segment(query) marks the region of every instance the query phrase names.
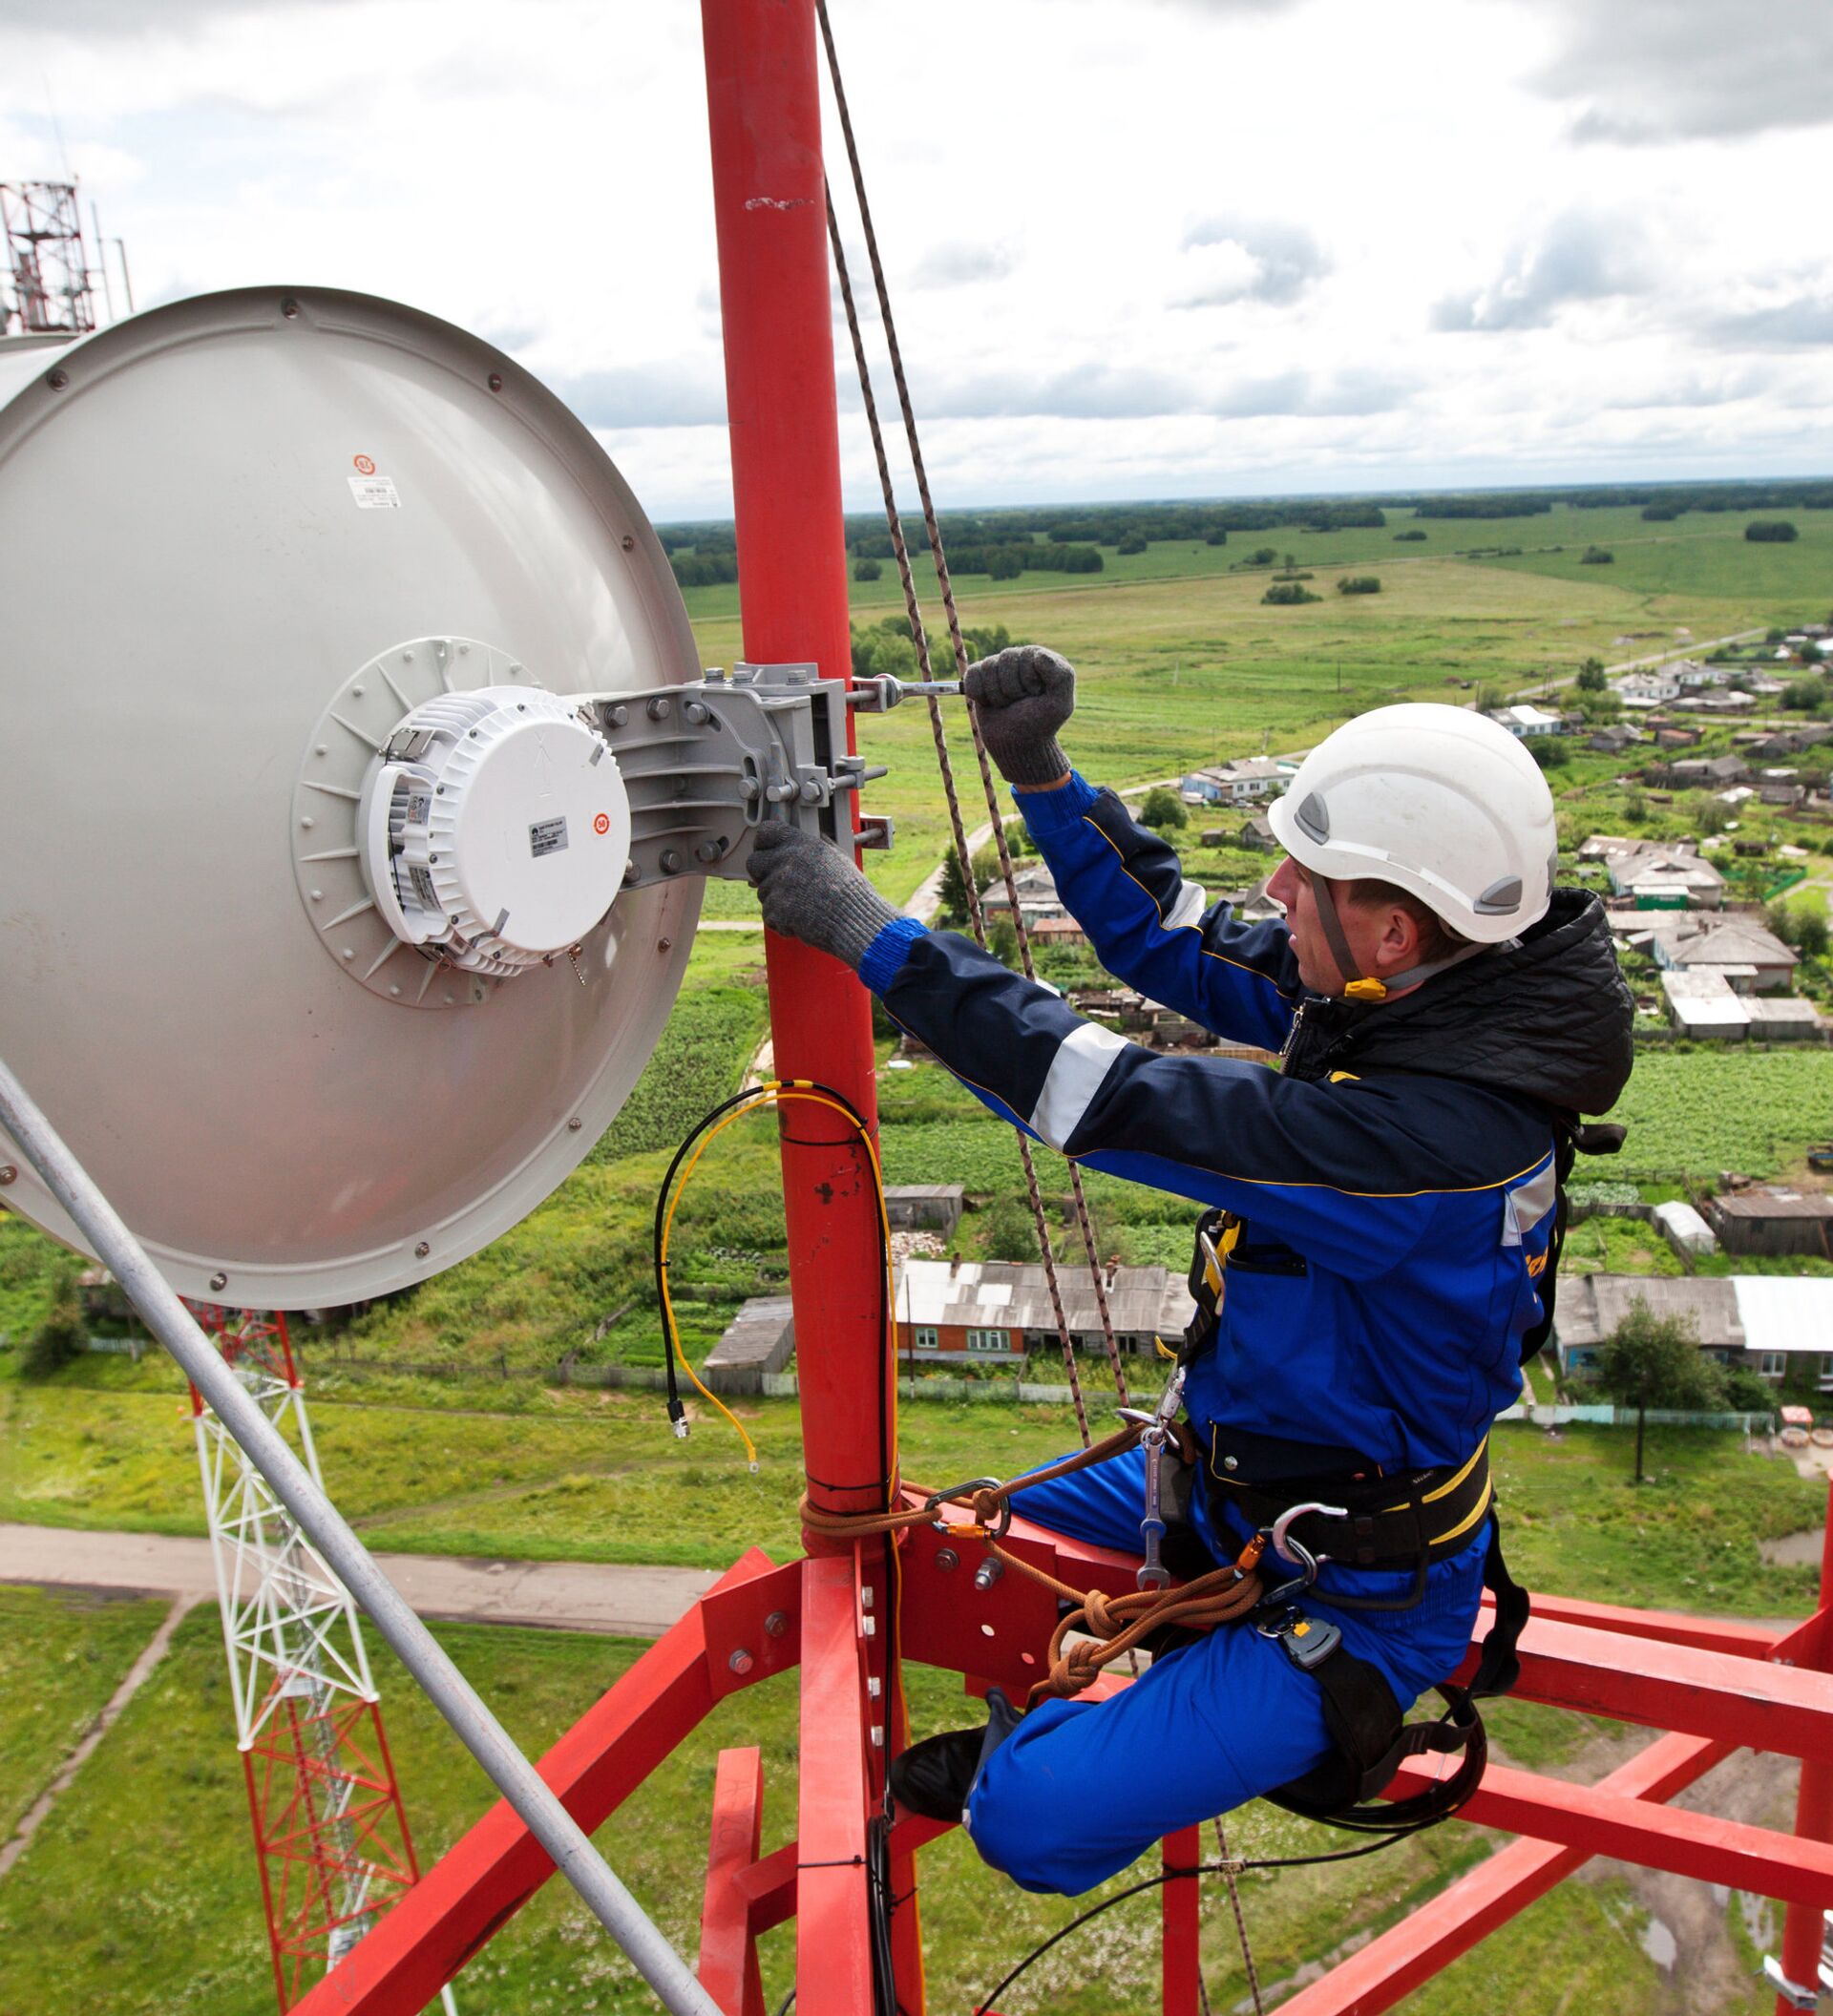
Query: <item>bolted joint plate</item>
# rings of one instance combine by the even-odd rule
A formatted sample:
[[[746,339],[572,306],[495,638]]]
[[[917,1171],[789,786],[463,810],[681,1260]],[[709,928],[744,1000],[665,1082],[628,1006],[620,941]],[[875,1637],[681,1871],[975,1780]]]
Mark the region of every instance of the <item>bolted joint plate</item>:
[[[801,1663],[800,1617],[801,1600],[800,1563],[791,1563],[728,1587],[717,1587],[702,1598],[699,1606],[706,1641],[706,1673],[712,1697],[716,1700]],[[734,1654],[748,1654],[748,1664],[734,1666]],[[780,1617],[784,1622],[773,1631],[770,1622]]]

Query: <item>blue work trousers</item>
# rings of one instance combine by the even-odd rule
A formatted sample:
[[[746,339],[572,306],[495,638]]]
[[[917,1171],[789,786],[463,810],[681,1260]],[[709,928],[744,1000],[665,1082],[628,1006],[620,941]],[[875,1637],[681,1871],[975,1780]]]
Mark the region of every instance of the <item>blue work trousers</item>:
[[[1249,1624],[1227,1625],[1153,1662],[1135,1683],[1105,1702],[1047,1700],[1030,1712],[984,1765],[969,1800],[967,1828],[982,1858],[1028,1891],[1078,1895],[1123,1869],[1167,1834],[1233,1809],[1315,1767],[1330,1752],[1318,1685]],[[1340,1626],[1347,1649],[1380,1667],[1404,1708],[1457,1667],[1469,1641],[1480,1597],[1484,1543],[1429,1569],[1425,1596],[1412,1610],[1369,1614],[1338,1609],[1327,1602],[1334,1570],[1327,1567],[1303,1607]],[[1145,1451],[1134,1452],[1028,1490],[1015,1502],[1020,1515],[1070,1538],[1137,1553],[1144,1502]],[[1215,1530],[1200,1491],[1194,1512],[1198,1531],[1219,1559],[1233,1559],[1241,1540]],[[1399,1593],[1409,1577],[1359,1572],[1338,1583],[1368,1596]],[[1263,1572],[1277,1574],[1281,1564],[1269,1554]]]

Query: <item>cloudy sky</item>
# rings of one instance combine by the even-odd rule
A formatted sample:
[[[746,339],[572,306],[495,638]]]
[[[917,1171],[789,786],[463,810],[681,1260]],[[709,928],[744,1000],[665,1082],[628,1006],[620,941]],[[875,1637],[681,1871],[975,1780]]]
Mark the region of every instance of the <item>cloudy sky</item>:
[[[1833,5],[1817,0],[831,0],[924,434],[943,504],[1833,472],[1833,248],[1824,192],[1833,177]],[[392,296],[466,325],[512,352],[575,403],[659,519],[729,513],[699,12],[690,0],[0,0],[0,180],[55,175],[66,159],[128,251],[139,304],[247,283],[330,284]],[[854,392],[842,394],[848,503],[868,509],[877,495]]]

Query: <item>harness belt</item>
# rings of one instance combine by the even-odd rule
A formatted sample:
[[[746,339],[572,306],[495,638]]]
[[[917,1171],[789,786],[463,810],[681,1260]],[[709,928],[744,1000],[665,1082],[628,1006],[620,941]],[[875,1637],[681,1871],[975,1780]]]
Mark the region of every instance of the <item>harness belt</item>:
[[[1419,1590],[1399,1600],[1354,1598],[1332,1593],[1330,1601],[1351,1608],[1409,1608],[1422,1591],[1425,1569],[1468,1548],[1494,1503],[1486,1438],[1462,1467],[1425,1467],[1385,1476],[1372,1463],[1357,1473],[1256,1480],[1242,1478],[1240,1457],[1220,1452],[1223,1430],[1213,1428],[1206,1479],[1212,1503],[1233,1505],[1253,1526],[1274,1528],[1275,1551],[1295,1540],[1304,1553],[1287,1552],[1286,1559],[1334,1563],[1364,1569],[1412,1569]]]

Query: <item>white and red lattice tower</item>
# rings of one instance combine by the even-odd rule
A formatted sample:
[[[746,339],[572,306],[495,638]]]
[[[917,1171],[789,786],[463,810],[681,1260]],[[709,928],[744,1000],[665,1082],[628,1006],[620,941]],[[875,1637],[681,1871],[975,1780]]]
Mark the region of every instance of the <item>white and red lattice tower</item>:
[[[417,1865],[355,1604],[267,1484],[193,1387],[193,1415],[237,1724],[260,1869],[279,2007],[286,2012],[418,1879]],[[321,1476],[303,1391],[284,1315],[190,1305],[250,1396],[289,1441],[315,1480]]]
[[[82,336],[97,327],[92,279],[82,233],[75,183],[29,181],[0,184],[0,236],[5,240],[6,278],[11,292],[11,303],[0,298],[0,334]]]

